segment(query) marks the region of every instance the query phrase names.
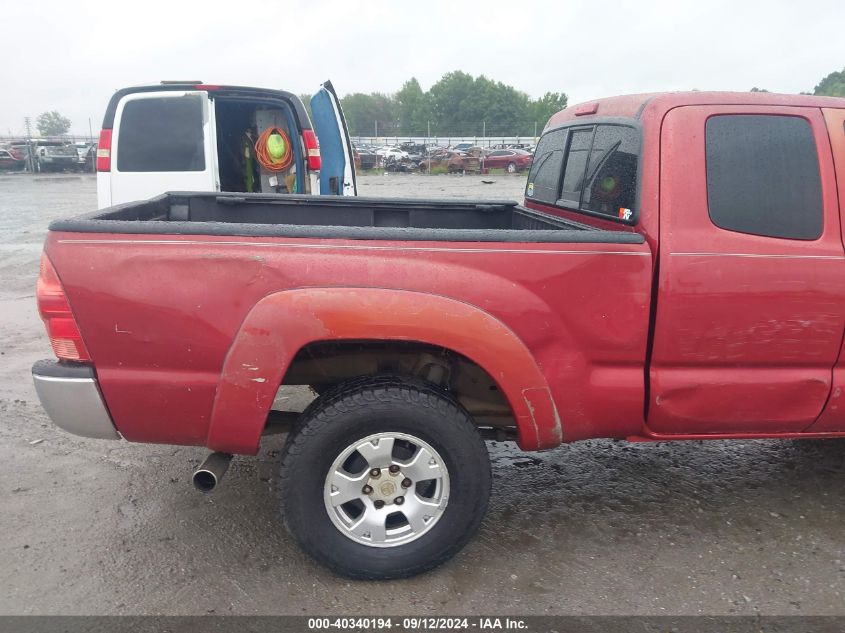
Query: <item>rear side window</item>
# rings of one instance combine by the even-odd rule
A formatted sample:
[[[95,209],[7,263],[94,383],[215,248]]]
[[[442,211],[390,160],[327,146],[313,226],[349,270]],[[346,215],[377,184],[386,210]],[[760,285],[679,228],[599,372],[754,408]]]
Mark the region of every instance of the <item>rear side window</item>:
[[[526,192],[526,196],[537,201],[553,204],[558,200],[564,155],[566,145],[567,131],[563,129],[545,134],[539,141],[528,178]]]
[[[158,172],[205,171],[202,100],[201,95],[187,95],[178,97],[153,98],[133,100],[126,103],[121,117],[117,148],[117,170],[124,172]]]
[[[770,237],[810,240],[820,238],[823,228],[822,194],[817,152],[811,126],[806,119],[791,116],[757,115],[718,115],[708,119],[706,125],[706,167],[709,216],[715,225],[727,230]]]
[[[640,135],[636,128],[615,124],[599,124],[590,126],[566,128],[548,132],[540,139],[529,176],[526,196],[531,199],[579,211],[633,222],[636,199]]]
[[[629,127],[600,125],[596,129],[586,175],[580,209],[627,220],[632,218],[636,194],[636,181],[639,141],[637,132]]]
[[[570,134],[569,147],[568,147],[564,172],[562,190],[560,196],[559,204],[576,208],[580,206],[581,193],[584,185],[584,177],[593,137],[593,128],[573,130]]]

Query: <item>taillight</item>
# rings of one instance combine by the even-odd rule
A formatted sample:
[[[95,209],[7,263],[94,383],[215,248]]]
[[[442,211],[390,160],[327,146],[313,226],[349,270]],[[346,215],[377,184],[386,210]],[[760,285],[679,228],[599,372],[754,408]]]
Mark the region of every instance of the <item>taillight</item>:
[[[84,361],[90,361],[91,359],[71,311],[67,298],[55,271],[46,254],[42,254],[40,274],[36,286],[36,296],[39,312],[47,330],[51,345],[56,356],[61,360]]]
[[[111,153],[112,133],[112,129],[102,129],[99,138],[97,153],[97,162],[96,164],[98,172],[110,172]]]
[[[321,159],[319,147],[316,136],[313,130],[309,129],[305,129],[303,132],[303,138],[306,150],[308,170],[321,170]]]

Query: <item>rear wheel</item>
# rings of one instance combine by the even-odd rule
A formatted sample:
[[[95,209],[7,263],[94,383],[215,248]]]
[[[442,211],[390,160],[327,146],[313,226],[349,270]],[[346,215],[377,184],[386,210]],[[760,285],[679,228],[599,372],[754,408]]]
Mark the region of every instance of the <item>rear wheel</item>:
[[[388,377],[352,381],[323,395],[306,410],[289,438],[282,457],[280,494],[286,526],[303,549],[317,560],[337,572],[350,577],[372,579],[407,577],[429,569],[454,556],[476,532],[486,511],[491,482],[489,457],[482,439],[465,410],[447,394],[428,384]]]
[[[512,174],[517,172],[517,167],[515,163],[511,162],[507,164],[507,172]]]

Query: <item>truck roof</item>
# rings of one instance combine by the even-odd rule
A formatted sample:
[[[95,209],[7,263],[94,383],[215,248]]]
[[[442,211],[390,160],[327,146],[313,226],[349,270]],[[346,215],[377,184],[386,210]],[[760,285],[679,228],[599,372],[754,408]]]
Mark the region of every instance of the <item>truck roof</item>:
[[[593,100],[568,107],[552,116],[545,129],[553,129],[573,120],[591,116],[641,119],[646,110],[652,113],[664,113],[672,108],[689,105],[775,105],[780,106],[845,108],[845,98],[808,95],[801,95],[760,92],[719,92],[688,91],[682,92],[648,93],[618,96]]]

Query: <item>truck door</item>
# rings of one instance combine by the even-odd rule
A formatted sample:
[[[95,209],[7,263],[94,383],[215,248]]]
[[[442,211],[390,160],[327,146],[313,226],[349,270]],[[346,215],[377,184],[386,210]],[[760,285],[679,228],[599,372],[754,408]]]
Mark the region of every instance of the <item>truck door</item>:
[[[162,91],[130,94],[122,99],[116,112],[112,144],[111,195],[110,205],[145,199],[169,191],[219,191],[216,160],[215,127],[211,105],[206,91]]]
[[[646,426],[661,434],[780,433],[804,431],[820,414],[830,393],[832,371],[842,339],[845,316],[845,265],[830,144],[820,110],[790,107],[687,106],[671,110],[664,119],[661,134],[660,239],[656,313],[650,369],[650,392]]]
[[[352,147],[341,105],[330,81],[326,81],[311,99],[311,107],[314,125],[320,144],[321,164],[320,179],[320,195],[340,195],[353,196],[357,195],[357,187]]]

